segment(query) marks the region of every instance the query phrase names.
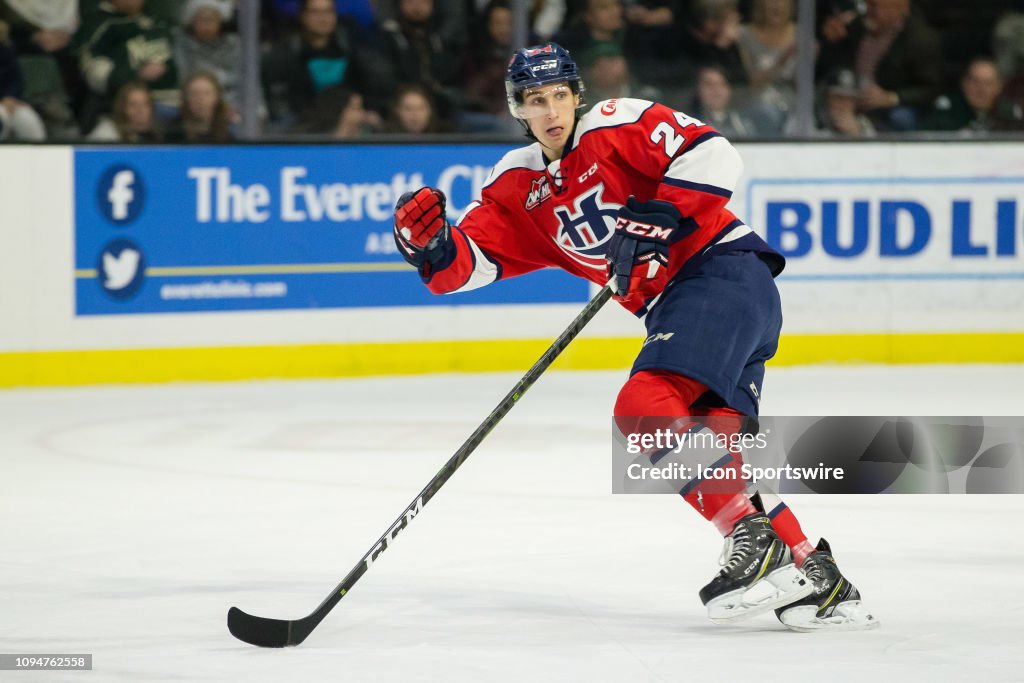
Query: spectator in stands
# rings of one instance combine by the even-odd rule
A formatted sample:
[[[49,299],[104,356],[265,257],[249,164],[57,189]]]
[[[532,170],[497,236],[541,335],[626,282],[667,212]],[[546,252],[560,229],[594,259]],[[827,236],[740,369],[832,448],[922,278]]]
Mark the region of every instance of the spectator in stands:
[[[604,100],[630,97],[654,101],[661,101],[661,94],[655,87],[637,84],[631,77],[629,66],[621,48],[611,43],[596,44],[581,56],[579,64],[584,65],[587,104],[592,105]]]
[[[533,44],[546,41],[562,29],[566,13],[566,5],[565,0],[530,0],[528,7],[528,43]],[[491,3],[487,0],[474,0],[473,5],[474,12],[477,17],[485,16]]]
[[[17,59],[17,54],[9,39],[8,25],[4,22],[0,22],[0,140],[12,139],[17,141],[36,142],[46,140],[46,131],[42,120],[30,105],[21,99],[24,85],[23,77]]]
[[[836,43],[848,37],[848,28],[853,21],[859,17],[862,4],[861,0],[817,0],[816,17],[818,24],[818,35],[821,41],[827,43]],[[830,76],[838,72],[830,72]]]
[[[100,113],[109,111],[114,95],[123,84],[138,80],[146,83],[151,90],[159,111],[169,114],[174,111],[180,99],[177,70],[173,58],[173,45],[170,27],[165,23],[144,13],[145,0],[110,0],[100,3],[97,13],[83,18],[83,23],[74,41],[81,44],[80,67],[91,94],[81,120],[83,130],[89,130]]]
[[[183,143],[221,143],[230,141],[232,137],[230,129],[229,110],[222,88],[214,74],[201,71],[190,76],[183,85],[179,115],[168,124],[166,138],[168,142]]]
[[[377,113],[364,107],[364,99],[360,93],[339,86],[334,86],[320,93],[313,108],[309,112],[297,132],[318,135],[328,135],[333,138],[341,140],[362,138],[380,129],[382,120]]]
[[[995,58],[1001,77],[1007,79],[1024,76],[1024,10],[1005,13],[994,26],[992,39]]]
[[[470,13],[474,0],[431,0],[430,22],[432,31],[443,44],[459,52],[470,38],[469,33],[471,26]],[[378,25],[382,27],[389,22],[401,21],[403,11],[401,7],[402,0],[377,0]]]
[[[712,126],[723,135],[730,139],[755,136],[757,132],[751,120],[732,104],[732,89],[724,68],[716,64],[700,66],[697,73],[697,87],[694,105],[691,109],[692,115]]]
[[[730,84],[744,86],[748,79],[739,48],[740,28],[741,24],[737,0],[692,0],[688,14],[681,17],[680,37],[679,42],[684,56],[690,64],[703,65],[718,65]]]
[[[179,73],[185,78],[199,71],[207,71],[215,75],[223,88],[226,100],[237,111],[240,100],[240,84],[242,64],[241,44],[238,35],[224,32],[224,24],[232,18],[234,8],[229,0],[187,0],[181,14],[181,26],[175,29],[175,58]]]
[[[915,130],[920,113],[933,102],[942,79],[942,57],[938,35],[921,17],[912,11],[911,0],[867,0],[865,14],[851,19],[844,24],[845,19],[837,20],[829,35],[839,36],[836,40],[823,42],[818,61],[818,74],[826,74],[845,69],[853,71],[857,78],[860,90],[859,109],[869,115],[877,127],[885,130],[904,131]]]
[[[627,22],[632,25],[646,27],[671,27],[675,21],[675,15],[671,3],[656,0],[644,0],[640,2],[632,2],[625,7],[625,17]]]
[[[565,0],[531,0],[529,7],[529,25],[532,35],[529,42],[532,44],[547,41],[561,29],[566,15],[566,7]]]
[[[677,0],[627,0],[625,6],[626,30],[623,53],[632,74],[643,74],[643,82],[671,90],[680,90],[680,81],[693,81],[679,69],[679,39],[675,6]],[[682,99],[672,97],[679,105],[683,106]]]
[[[555,41],[574,55],[581,55],[596,45],[603,44],[612,44],[623,49],[626,32],[623,6],[621,0],[586,0],[583,12],[577,19],[556,36]]]
[[[421,84],[406,84],[398,88],[393,105],[387,130],[393,133],[423,135],[445,132],[447,128],[436,115],[435,109],[429,93]]]
[[[85,93],[78,70],[77,59],[70,47],[71,39],[79,24],[79,0],[0,0],[0,21],[6,21],[10,28],[10,39],[17,53],[26,82],[24,98],[40,115],[50,132],[75,138],[78,133],[72,110],[72,102],[80,100]]]
[[[434,15],[434,0],[398,0],[395,18],[382,23],[383,43],[382,48],[386,61],[392,70],[391,83],[419,83],[427,86],[443,117],[450,117],[461,104],[461,93],[457,87],[461,61],[460,52],[454,44],[446,42],[438,30]]]
[[[992,44],[996,62],[1003,82],[1003,97],[1009,101],[1024,106],[1024,11],[1012,11],[1004,13],[995,25],[992,37]]]
[[[764,134],[777,135],[784,129],[787,116],[795,101],[796,89],[796,27],[793,16],[794,9],[793,0],[753,0],[751,22],[741,25],[738,44],[749,84],[752,105],[757,111],[751,114],[757,118],[759,130]]]
[[[463,68],[464,106],[459,118],[459,129],[465,132],[496,132],[514,129],[515,124],[509,114],[504,83],[506,66],[512,51],[512,14],[508,0],[490,0],[481,19],[481,27],[473,33],[477,38],[467,55]]]
[[[929,130],[979,132],[1021,130],[1023,117],[1021,106],[1001,98],[1003,83],[994,60],[986,58],[976,58],[970,62],[960,82],[959,90],[939,97],[922,127]]]
[[[338,19],[333,0],[302,0],[300,14],[301,32],[278,41],[263,61],[263,85],[271,127],[279,131],[290,128],[307,116],[319,93],[333,87],[342,86],[351,90],[361,90],[364,79],[354,48],[354,41],[350,25]]]
[[[876,136],[876,130],[869,118],[858,111],[858,101],[860,94],[855,74],[849,70],[841,70],[826,77],[822,97],[819,133],[826,137],[847,138],[870,138]]]
[[[914,11],[924,17],[928,23],[941,36],[942,68],[942,83],[944,88],[952,88],[961,78],[969,62],[976,56],[992,54],[993,47],[991,42],[993,26],[1004,11],[1014,9],[1024,9],[1021,0],[977,0],[973,1],[927,0],[914,0]]]
[[[130,82],[120,88],[114,99],[112,115],[103,117],[86,139],[92,142],[119,142],[137,144],[162,142],[162,136],[156,121],[153,99],[147,86],[140,82]]]
[[[9,38],[19,54],[67,54],[67,48],[79,23],[78,0],[0,0],[0,19],[8,24],[10,32]]]
[[[352,19],[355,25],[366,29],[373,28],[376,24],[375,0],[335,0],[335,8],[338,16]],[[270,0],[269,7],[276,21],[293,22],[301,15],[301,0]]]

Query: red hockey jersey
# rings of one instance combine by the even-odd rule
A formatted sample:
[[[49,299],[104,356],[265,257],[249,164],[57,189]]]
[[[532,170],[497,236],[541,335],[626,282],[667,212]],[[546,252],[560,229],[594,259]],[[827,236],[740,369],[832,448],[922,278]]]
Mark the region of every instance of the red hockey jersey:
[[[507,153],[493,169],[478,200],[471,203],[452,232],[451,246],[442,260],[420,273],[432,293],[465,291],[545,267],[557,267],[601,285],[607,282],[605,252],[616,223],[618,211],[632,194],[642,201],[657,199],[673,203],[684,217],[684,238],[671,245],[669,270],[676,279],[715,251],[737,249],[761,252],[775,274],[782,270],[783,259],[726,208],[743,168],[739,155],[727,140],[705,123],[659,104],[634,98],[603,101],[581,118],[560,159],[548,164],[539,142]],[[628,307],[640,316],[646,312],[650,301]]]

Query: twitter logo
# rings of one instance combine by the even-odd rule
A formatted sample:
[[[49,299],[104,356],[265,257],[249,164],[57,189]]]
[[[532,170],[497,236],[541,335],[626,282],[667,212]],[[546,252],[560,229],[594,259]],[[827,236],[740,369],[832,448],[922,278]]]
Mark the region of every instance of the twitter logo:
[[[139,246],[130,240],[121,238],[111,241],[104,247],[99,256],[97,268],[99,282],[104,291],[113,298],[123,300],[131,298],[138,292],[143,283],[145,271],[144,256]]]

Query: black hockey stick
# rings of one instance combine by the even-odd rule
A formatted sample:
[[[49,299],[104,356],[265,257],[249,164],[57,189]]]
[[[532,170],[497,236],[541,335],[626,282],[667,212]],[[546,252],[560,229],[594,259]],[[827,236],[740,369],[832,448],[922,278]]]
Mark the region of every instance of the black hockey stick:
[[[308,616],[295,620],[284,620],[253,616],[233,606],[228,613],[228,628],[235,637],[245,642],[262,647],[282,647],[299,645],[348,592],[399,534],[449,479],[484,439],[598,312],[611,296],[611,289],[607,284],[597,293],[572,322],[447,462],[367,553],[323,602]]]

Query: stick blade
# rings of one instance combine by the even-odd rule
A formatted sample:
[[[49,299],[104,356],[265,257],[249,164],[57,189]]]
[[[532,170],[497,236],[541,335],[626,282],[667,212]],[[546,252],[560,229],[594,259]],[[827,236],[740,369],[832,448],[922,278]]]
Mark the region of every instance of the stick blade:
[[[251,615],[235,607],[231,607],[228,613],[227,621],[229,630],[233,636],[242,641],[256,646],[280,648],[297,644],[302,641],[291,642],[291,622],[284,620],[266,618]]]

